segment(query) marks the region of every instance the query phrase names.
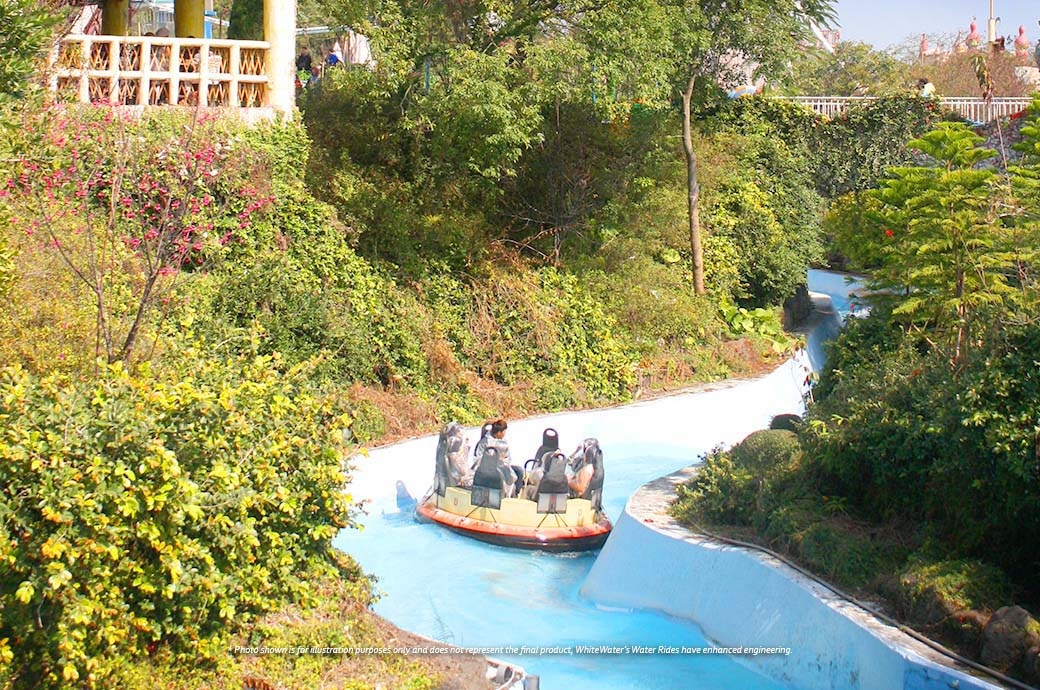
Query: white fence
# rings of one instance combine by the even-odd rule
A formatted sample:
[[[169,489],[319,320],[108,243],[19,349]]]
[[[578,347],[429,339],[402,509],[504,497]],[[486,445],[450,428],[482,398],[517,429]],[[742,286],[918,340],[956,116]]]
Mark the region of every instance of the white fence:
[[[242,41],[140,36],[102,36],[75,34],[64,37],[52,56],[51,89],[71,93],[78,102],[137,106],[188,105],[208,107],[267,108],[268,104],[268,43],[263,41]]]
[[[1027,97],[1015,98],[995,98],[989,101],[980,98],[960,97],[946,97],[938,99],[941,105],[957,112],[967,120],[978,122],[985,122],[1012,115],[1026,109],[1032,103],[1032,99]],[[876,97],[795,96],[778,98],[800,103],[827,117],[832,117],[841,112],[847,107],[872,100]]]

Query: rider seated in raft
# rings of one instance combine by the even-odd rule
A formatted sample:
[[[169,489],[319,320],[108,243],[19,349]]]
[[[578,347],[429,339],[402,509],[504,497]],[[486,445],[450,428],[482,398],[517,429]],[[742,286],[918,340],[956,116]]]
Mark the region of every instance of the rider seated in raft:
[[[462,427],[456,422],[450,422],[441,432],[439,437],[436,458],[434,485],[435,492],[442,496],[447,487],[469,487],[472,483],[472,475],[467,462],[468,444],[463,433]]]
[[[483,486],[489,488],[497,488],[497,483],[493,484],[492,474],[497,474],[500,478],[502,497],[512,497],[517,495],[520,491],[523,474],[521,469],[510,464],[509,446],[504,437],[508,425],[504,419],[498,419],[485,425],[486,432],[478,443],[478,449],[483,448],[482,454],[476,465],[476,471],[473,486]]]
[[[503,462],[496,448],[489,445],[484,451],[473,478],[473,488],[483,488],[495,490],[500,492],[500,497],[511,497],[514,487],[515,476],[511,467],[507,462]]]
[[[604,478],[603,456],[597,440],[589,437],[571,456],[568,460],[568,486],[571,497],[589,499],[596,510],[602,510],[602,490]]]
[[[511,464],[509,446],[504,437],[508,424],[504,419],[500,418],[490,422],[490,430],[488,434],[487,447],[494,447],[498,452],[500,464],[512,472],[512,480],[509,479],[509,472],[504,472],[504,481],[511,481],[511,486],[502,495],[511,497],[519,495],[523,484],[523,469]]]

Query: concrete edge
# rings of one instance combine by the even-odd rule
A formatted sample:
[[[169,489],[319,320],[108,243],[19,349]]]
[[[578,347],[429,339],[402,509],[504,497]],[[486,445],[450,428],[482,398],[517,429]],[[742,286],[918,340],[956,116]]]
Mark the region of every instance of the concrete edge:
[[[690,466],[647,483],[631,496],[624,512],[642,526],[676,542],[677,548],[724,550],[740,552],[782,577],[811,593],[817,603],[846,618],[881,642],[893,653],[903,658],[908,665],[918,667],[924,678],[911,678],[914,669],[908,669],[904,688],[943,687],[988,690],[1005,688],[990,679],[974,675],[974,671],[937,651],[848,601],[826,586],[797,571],[786,563],[766,553],[753,549],[727,544],[693,532],[669,515],[667,510],[676,497],[676,487],[697,475],[698,466]],[[719,640],[721,645],[738,644],[739,640]],[[794,685],[798,687],[798,678],[790,678]]]

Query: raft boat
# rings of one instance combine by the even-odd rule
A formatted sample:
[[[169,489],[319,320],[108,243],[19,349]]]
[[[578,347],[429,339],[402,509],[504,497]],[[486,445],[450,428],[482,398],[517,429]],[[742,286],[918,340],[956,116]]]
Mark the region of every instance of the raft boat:
[[[554,552],[573,552],[600,549],[605,542],[612,528],[609,518],[603,513],[594,509],[591,500],[579,498],[541,496],[538,502],[522,498],[500,498],[496,500],[488,494],[494,490],[447,487],[444,497],[432,492],[416,508],[417,517],[440,525],[462,535],[497,545]]]
[[[613,528],[601,504],[602,482],[602,454],[592,438],[570,460],[559,453],[554,430],[547,430],[536,458],[525,464],[522,497],[503,497],[503,482],[494,470],[497,460],[495,448],[484,448],[483,459],[472,478],[465,476],[464,468],[468,449],[461,435],[461,427],[453,423],[442,431],[437,454],[437,465],[432,489],[418,504],[415,511],[418,520],[432,522],[465,536],[496,545],[553,552],[576,552],[600,549]],[[590,463],[593,477],[585,496],[573,497],[563,476],[567,462],[579,466],[585,462]],[[550,438],[555,442],[547,450],[544,441]]]

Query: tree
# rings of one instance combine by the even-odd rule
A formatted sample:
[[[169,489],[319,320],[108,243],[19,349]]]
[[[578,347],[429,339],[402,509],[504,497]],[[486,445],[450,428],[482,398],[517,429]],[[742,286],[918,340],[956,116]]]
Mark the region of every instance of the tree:
[[[52,36],[51,31],[60,18],[49,2],[39,2],[35,0],[0,0],[0,75],[0,96],[19,95],[31,76],[37,61],[45,51]]]
[[[228,38],[238,40],[264,40],[263,11],[263,0],[233,0],[229,13]]]
[[[784,66],[792,53],[798,49],[798,40],[808,38],[810,21],[826,21],[831,17],[830,0],[754,0],[736,5],[725,0],[711,0],[698,3],[697,13],[690,12],[684,2],[676,7],[676,36],[680,59],[676,76],[682,86],[682,130],[683,148],[687,163],[687,184],[689,204],[689,229],[695,291],[699,294],[705,293],[699,210],[700,189],[697,177],[697,161],[691,138],[691,104],[699,82],[727,83],[733,79],[735,68],[757,62],[760,71],[775,74]]]
[[[807,51],[798,55],[794,61],[793,78],[785,90],[794,95],[875,96],[905,93],[911,84],[912,74],[910,66],[885,52],[876,50],[867,43],[842,41],[835,45],[833,54],[822,51]]]
[[[596,73],[609,84],[626,89],[631,98],[642,98],[661,108],[680,100],[682,107],[682,139],[687,171],[689,239],[695,292],[705,293],[697,158],[692,137],[691,112],[695,99],[717,96],[719,88],[733,85],[753,74],[784,75],[793,56],[810,40],[810,22],[824,23],[832,17],[831,0],[753,0],[737,3],[727,0],[707,0],[693,4],[685,0],[633,0],[629,3],[608,6],[583,23],[583,38]],[[628,27],[637,25],[648,29],[634,38]]]
[[[163,123],[161,119],[140,121],[108,111],[92,111],[79,118],[56,105],[26,115],[21,123],[34,144],[5,162],[7,177],[0,210],[10,216],[10,237],[20,244],[21,251],[39,263],[61,265],[74,282],[90,296],[95,320],[95,356],[110,362],[130,364],[142,338],[155,324],[154,314],[164,311],[177,284],[224,252],[225,245],[249,225],[250,216],[270,200],[256,189],[260,162],[245,160],[219,125],[195,120]]]
[[[873,274],[871,285],[894,296],[896,305],[892,312],[929,340],[956,368],[965,364],[972,344],[983,335],[983,329],[996,317],[1009,312],[1017,297],[1011,236],[997,217],[997,174],[992,168],[976,168],[977,164],[995,156],[994,151],[977,146],[983,140],[961,123],[943,123],[909,145],[938,162],[938,166],[894,168],[872,195],[881,205],[873,215],[872,242],[878,244],[881,265]]]
[[[735,84],[753,74],[784,75],[793,56],[810,40],[810,22],[826,23],[832,15],[830,0],[753,0],[734,4],[731,0],[707,0],[695,3],[684,0],[629,0],[625,2],[605,3],[584,13],[562,35],[572,39],[576,46],[563,39],[556,52],[570,59],[557,66],[557,83],[592,98],[599,109],[614,117],[622,115],[636,102],[646,107],[669,108],[676,102],[682,103],[682,136],[687,182],[689,240],[695,292],[705,293],[697,157],[693,141],[691,114],[694,101],[719,96],[719,88]],[[639,26],[641,30],[633,33],[631,26]]]
[[[1034,86],[1028,82],[1020,79],[1016,71],[1017,63],[1013,54],[1007,52],[992,54],[970,52],[948,56],[943,60],[932,63],[915,65],[915,76],[927,78],[935,85],[937,93],[946,96],[970,96],[987,95],[980,93],[977,62],[982,60],[990,80],[993,97],[1020,97],[1030,95],[1034,90]]]

